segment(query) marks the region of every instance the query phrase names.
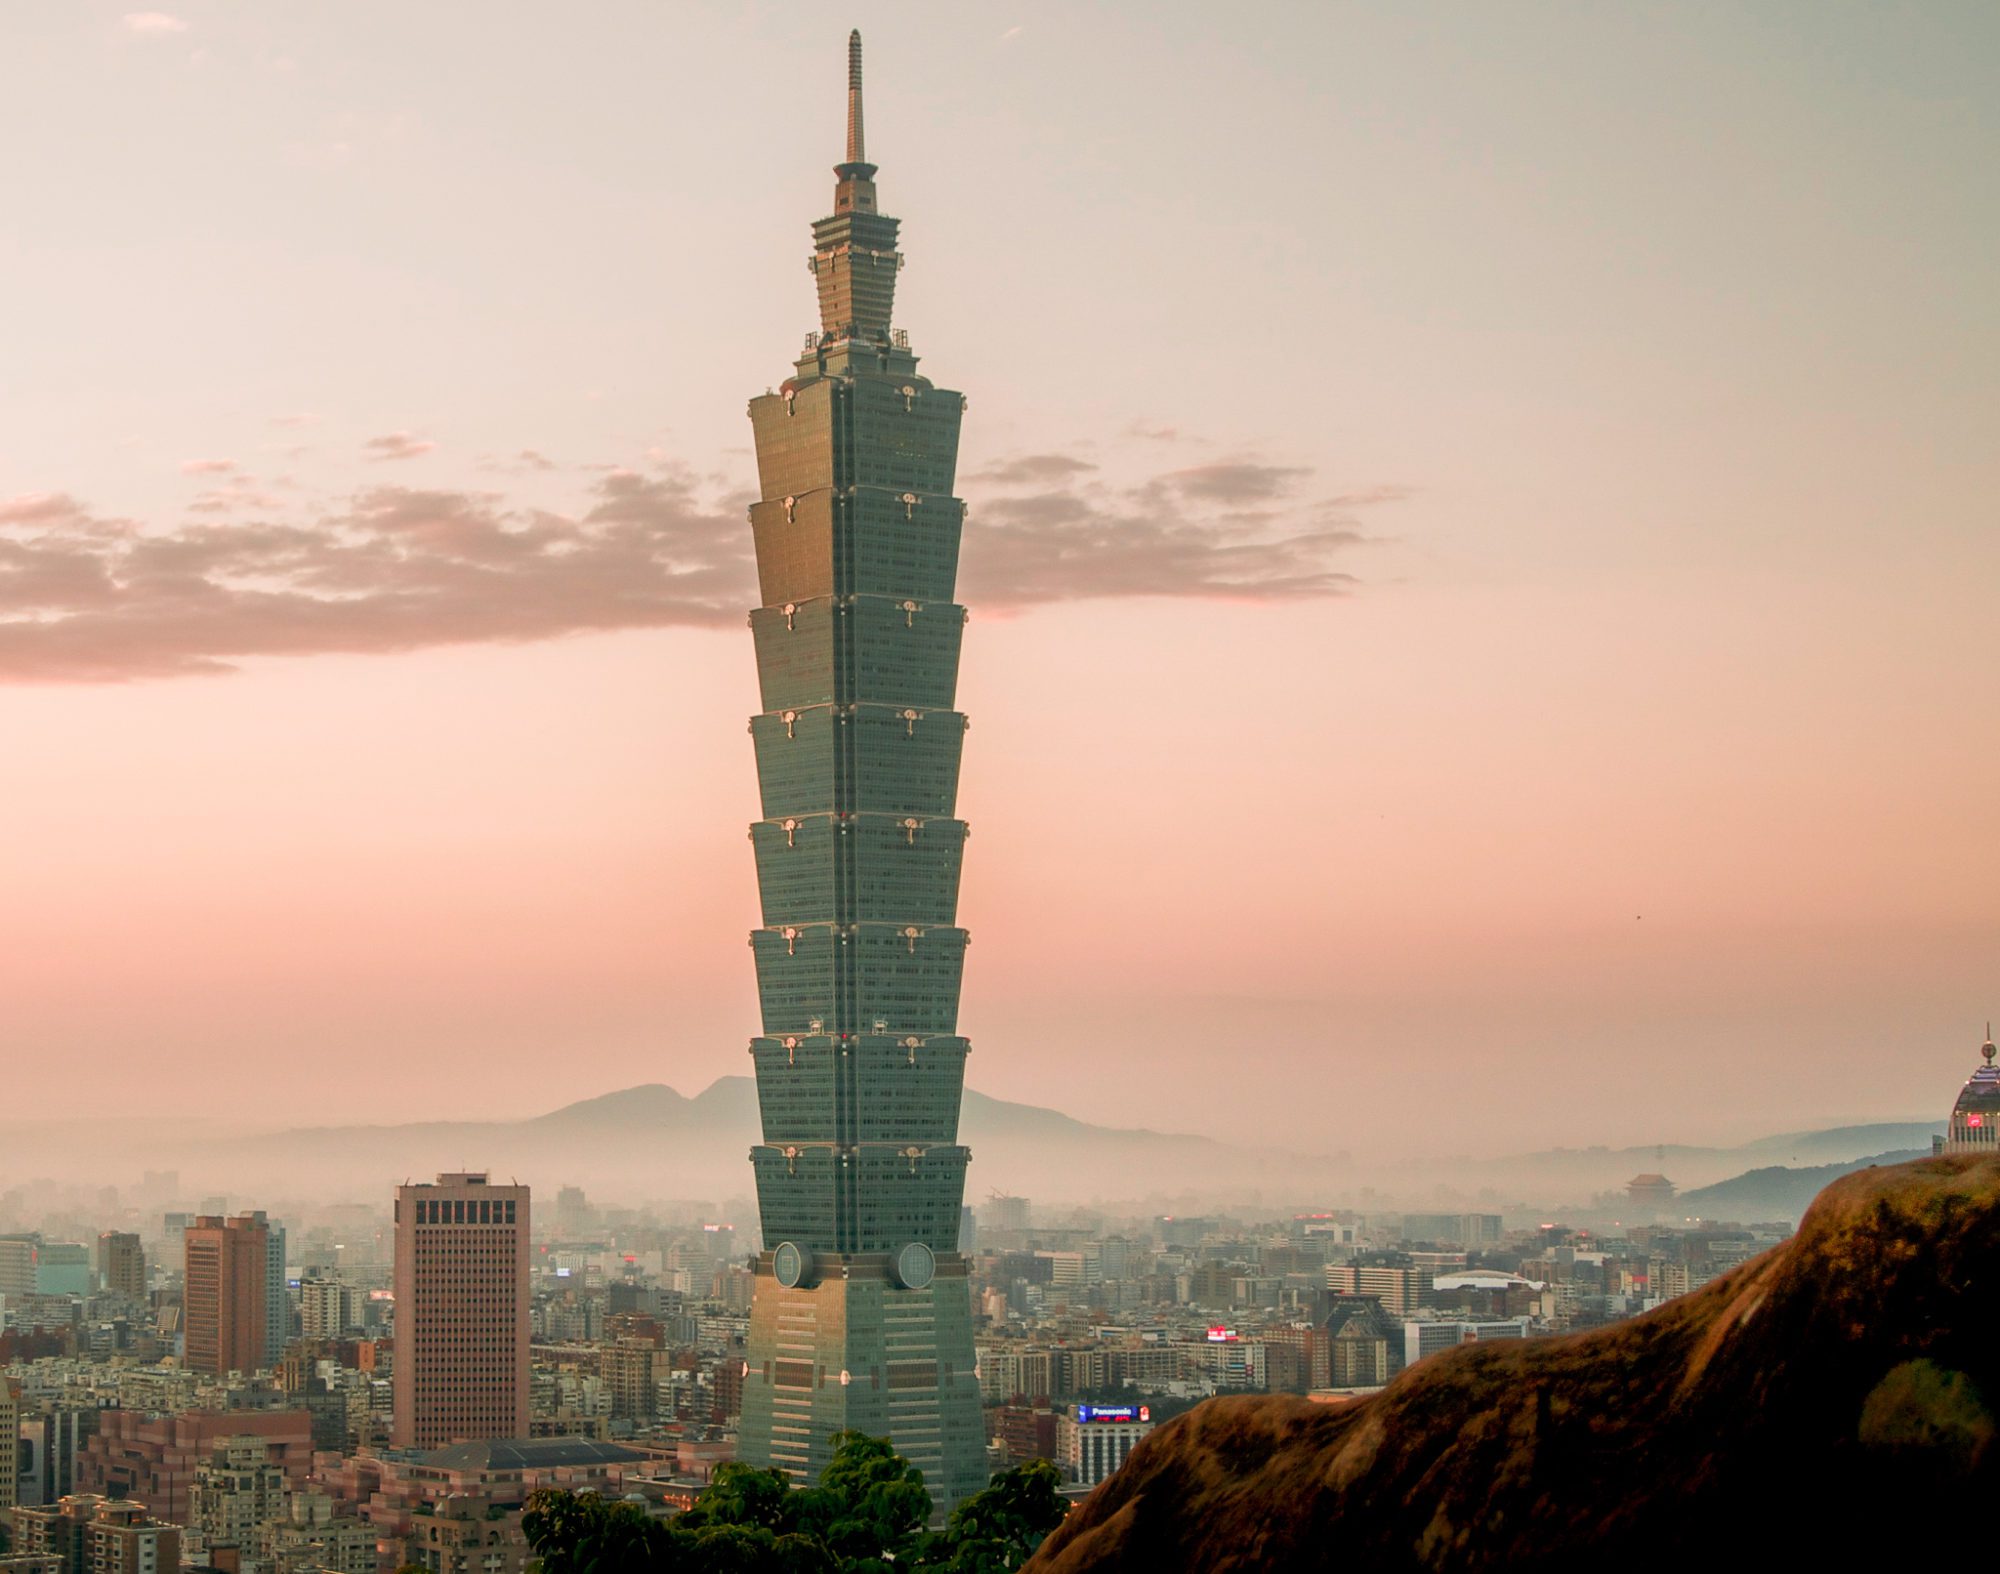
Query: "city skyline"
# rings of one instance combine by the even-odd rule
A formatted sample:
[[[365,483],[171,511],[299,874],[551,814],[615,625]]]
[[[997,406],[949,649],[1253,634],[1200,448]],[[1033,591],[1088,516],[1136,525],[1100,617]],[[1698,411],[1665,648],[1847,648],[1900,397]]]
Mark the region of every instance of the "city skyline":
[[[981,369],[966,457],[969,747],[965,921],[983,940],[963,1008],[979,1089],[1100,1121],[1367,1151],[1721,1138],[1936,1109],[1992,1007],[2000,758],[1979,723],[2000,700],[1984,603],[1999,568],[1977,412],[1992,406],[1991,216],[1971,200],[1994,147],[1993,18],[1948,6],[1896,25],[1866,8],[1646,20],[1548,6],[1445,28],[1333,6],[1263,30],[1189,10],[936,19],[869,5],[854,17],[911,93],[877,112],[927,240],[906,317],[941,364]],[[192,1113],[199,1072],[254,1054],[272,1125],[363,1114],[352,1066],[387,1055],[469,1114],[517,1115],[642,1081],[696,1089],[736,1072],[753,995],[734,939],[756,922],[732,825],[754,789],[736,730],[755,690],[741,632],[748,452],[728,417],[748,355],[785,341],[815,104],[740,96],[743,81],[815,82],[823,25],[612,7],[586,23],[367,12],[376,31],[194,7],[168,14],[79,7],[16,19],[26,90],[0,114],[1,145],[34,148],[57,81],[96,128],[15,167],[10,268],[31,312],[0,407],[0,706],[17,754],[0,960],[12,1105],[46,1107],[78,1062],[105,1069],[104,1114]],[[212,578],[91,599],[132,543],[119,520]],[[262,617],[253,591],[351,575],[359,617]],[[519,577],[493,569],[540,509],[578,525],[580,540]],[[552,108],[504,125],[481,95],[550,61]],[[672,102],[633,90],[666,60],[700,60]],[[1196,113],[1159,114],[1161,84],[1200,80]],[[1022,243],[1025,211],[1069,238],[1061,249]]]

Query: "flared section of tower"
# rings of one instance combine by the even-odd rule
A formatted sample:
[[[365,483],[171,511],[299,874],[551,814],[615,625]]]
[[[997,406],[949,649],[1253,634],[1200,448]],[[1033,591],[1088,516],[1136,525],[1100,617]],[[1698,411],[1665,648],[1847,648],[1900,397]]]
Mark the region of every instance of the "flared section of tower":
[[[835,213],[812,228],[822,324],[784,387],[750,402],[761,497],[750,511],[763,605],[751,614],[763,709],[750,722],[760,786],[760,818],[750,827],[764,922],[751,936],[763,1020],[752,1043],[764,1138],[752,1152],[765,1249],[759,1261],[740,1445],[743,1458],[812,1477],[830,1457],[830,1437],[848,1426],[891,1437],[945,1506],[984,1486],[984,1453],[965,1267],[956,1250],[968,1154],[957,1138],[967,1044],[955,1029],[968,936],[955,919],[967,829],[955,812],[966,719],[955,707],[964,611],[954,598],[963,507],[953,493],[963,398],[920,377],[904,336],[892,329],[898,221],[880,214],[862,139],[859,37],[850,40],[847,160],[837,167]]]

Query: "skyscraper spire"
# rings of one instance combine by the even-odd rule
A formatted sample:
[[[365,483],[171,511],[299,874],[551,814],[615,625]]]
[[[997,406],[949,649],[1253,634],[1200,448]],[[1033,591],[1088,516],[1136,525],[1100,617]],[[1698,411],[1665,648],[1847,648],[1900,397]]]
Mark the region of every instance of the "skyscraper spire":
[[[878,212],[873,178],[877,167],[866,161],[862,92],[862,44],[858,29],[850,33],[848,48],[848,76],[845,160],[834,168],[838,179],[835,198],[835,214]]]
[[[862,85],[862,47],[861,36],[858,29],[850,32],[848,51],[848,96],[847,103],[846,164],[865,163]]]

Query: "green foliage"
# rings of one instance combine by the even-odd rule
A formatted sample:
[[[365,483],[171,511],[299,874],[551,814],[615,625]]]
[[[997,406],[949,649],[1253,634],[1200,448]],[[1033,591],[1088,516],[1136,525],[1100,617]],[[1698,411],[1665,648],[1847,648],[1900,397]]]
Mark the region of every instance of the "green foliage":
[[[989,1488],[964,1500],[953,1510],[944,1533],[930,1539],[921,1559],[922,1567],[942,1569],[951,1574],[1000,1574],[1020,1567],[1066,1514],[1068,1505],[1060,1495],[1061,1476],[1052,1462],[1037,1459],[995,1476]]]
[[[841,1568],[859,1574],[878,1574],[895,1562],[908,1562],[933,1508],[920,1471],[894,1452],[888,1441],[849,1431],[835,1436],[836,1455],[822,1473],[820,1488],[800,1495],[809,1500],[808,1514],[824,1521],[820,1537]]]
[[[666,1526],[651,1519],[638,1505],[607,1502],[599,1496],[545,1488],[530,1495],[523,1511],[523,1530],[545,1574],[618,1574],[625,1570],[676,1566],[658,1561],[671,1537]]]
[[[886,1574],[917,1566],[958,1574],[994,1574],[1018,1568],[1063,1514],[1055,1468],[1040,1460],[996,1477],[989,1488],[958,1506],[940,1535],[925,1531],[933,1504],[920,1473],[883,1440],[847,1431],[835,1437],[836,1453],[814,1488],[794,1488],[784,1474],[734,1462],[722,1465],[696,1505],[674,1520],[654,1520],[639,1506],[549,1488],[531,1495],[522,1522],[541,1574]]]
[[[702,1498],[676,1522],[687,1529],[714,1526],[759,1527],[775,1531],[791,1531],[797,1516],[790,1479],[778,1470],[761,1470],[737,1461],[720,1464]]]

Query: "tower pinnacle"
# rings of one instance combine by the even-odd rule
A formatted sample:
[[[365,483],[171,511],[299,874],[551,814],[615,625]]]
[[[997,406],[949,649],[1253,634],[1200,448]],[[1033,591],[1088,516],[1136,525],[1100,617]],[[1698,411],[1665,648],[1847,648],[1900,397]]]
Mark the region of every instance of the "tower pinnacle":
[[[845,163],[854,164],[865,162],[862,86],[862,41],[858,29],[850,32],[848,51],[848,89]]]
[[[874,178],[876,167],[866,161],[862,87],[862,45],[859,30],[850,32],[848,47],[848,79],[845,160],[834,168],[838,179],[835,198],[835,214],[877,212]]]

